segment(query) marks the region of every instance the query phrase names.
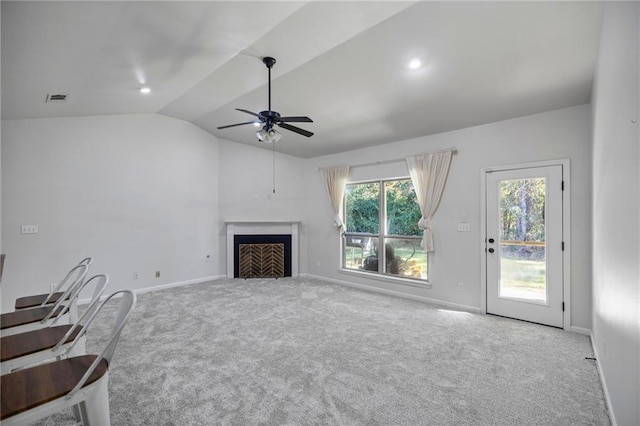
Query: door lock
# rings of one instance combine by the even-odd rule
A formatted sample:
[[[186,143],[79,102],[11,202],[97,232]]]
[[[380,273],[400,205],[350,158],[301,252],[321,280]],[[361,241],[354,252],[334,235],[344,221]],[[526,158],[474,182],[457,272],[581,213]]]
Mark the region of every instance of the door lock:
[[[489,243],[493,243],[496,241],[492,238],[489,238],[488,241]]]

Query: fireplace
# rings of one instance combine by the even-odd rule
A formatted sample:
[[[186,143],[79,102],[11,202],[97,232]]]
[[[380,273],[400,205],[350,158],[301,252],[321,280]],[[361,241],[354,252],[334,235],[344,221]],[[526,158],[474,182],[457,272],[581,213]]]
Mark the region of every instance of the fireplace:
[[[300,222],[294,221],[226,221],[227,247],[227,278],[280,277],[298,277],[298,231]]]
[[[281,235],[267,234],[265,235],[234,235],[234,278],[266,278],[291,277],[291,235]]]

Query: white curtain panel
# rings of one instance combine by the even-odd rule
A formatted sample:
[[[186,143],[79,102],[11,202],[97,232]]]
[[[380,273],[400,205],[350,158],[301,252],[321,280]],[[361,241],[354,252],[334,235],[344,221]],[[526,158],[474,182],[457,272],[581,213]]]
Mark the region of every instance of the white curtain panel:
[[[325,179],[326,187],[334,214],[334,224],[339,231],[344,231],[345,225],[340,215],[344,194],[349,172],[349,168],[348,164],[343,166],[329,167],[320,169]]]
[[[453,153],[451,149],[447,151],[437,152],[409,157],[406,158],[408,168],[416,194],[417,199],[422,215],[418,225],[423,232],[421,247],[429,252],[435,251],[431,221],[438,208],[446,183]]]

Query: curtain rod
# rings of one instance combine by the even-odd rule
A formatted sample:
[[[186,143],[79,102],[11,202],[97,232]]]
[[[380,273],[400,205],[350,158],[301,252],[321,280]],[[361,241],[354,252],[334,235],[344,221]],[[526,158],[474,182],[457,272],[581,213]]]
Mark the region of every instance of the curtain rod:
[[[402,157],[404,158],[399,158],[387,160],[378,161],[363,163],[352,165],[350,165],[351,168],[358,167],[362,167],[375,165],[379,165],[398,162],[405,161],[406,157]],[[456,147],[452,147],[452,148],[440,150],[421,153],[410,155],[415,156],[451,151],[453,155],[457,155],[458,151]],[[321,168],[318,169],[321,170]]]

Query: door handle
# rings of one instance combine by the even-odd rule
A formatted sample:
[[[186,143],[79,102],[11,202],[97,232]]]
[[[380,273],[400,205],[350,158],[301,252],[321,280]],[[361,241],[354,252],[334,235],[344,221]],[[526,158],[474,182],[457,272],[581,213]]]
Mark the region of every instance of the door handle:
[[[496,241],[492,238],[489,238],[488,241],[489,243],[493,243]]]
[[[489,248],[488,251],[490,253],[494,253],[495,250],[493,248]]]

